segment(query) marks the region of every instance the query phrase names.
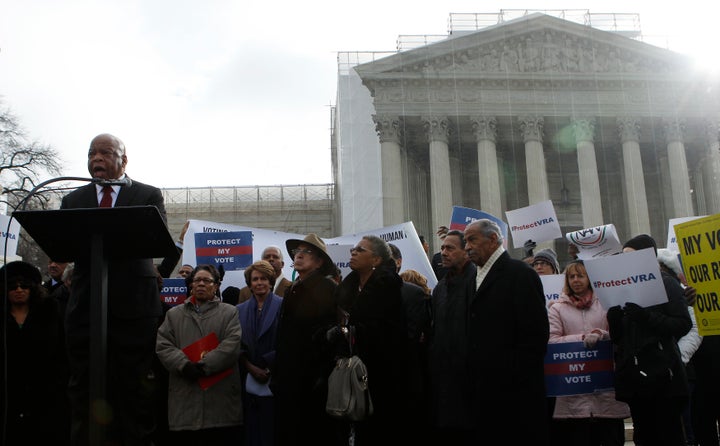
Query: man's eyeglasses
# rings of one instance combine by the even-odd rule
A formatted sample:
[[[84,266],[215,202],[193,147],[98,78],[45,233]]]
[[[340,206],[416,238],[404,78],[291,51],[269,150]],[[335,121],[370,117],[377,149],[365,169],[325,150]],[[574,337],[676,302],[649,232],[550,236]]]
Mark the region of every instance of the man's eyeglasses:
[[[552,267],[552,265],[548,262],[541,260],[537,260],[532,263],[533,268],[534,267],[539,266],[545,266]]]
[[[297,248],[292,250],[291,251],[291,255],[292,253],[293,257],[297,255],[303,253],[301,254],[309,255],[314,253],[315,252],[309,249],[301,249]]]
[[[192,280],[192,283],[196,283],[211,284],[215,283],[215,281],[214,279],[206,278],[196,278]]]
[[[366,252],[370,252],[370,250],[363,247],[359,245],[356,246],[351,248],[350,249],[350,253],[356,252],[361,253]]]

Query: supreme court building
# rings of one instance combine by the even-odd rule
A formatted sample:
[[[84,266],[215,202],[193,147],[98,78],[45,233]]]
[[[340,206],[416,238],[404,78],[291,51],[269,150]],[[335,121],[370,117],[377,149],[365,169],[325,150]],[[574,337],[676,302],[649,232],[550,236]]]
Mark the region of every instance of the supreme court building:
[[[552,199],[563,233],[612,222],[622,241],[641,233],[649,233],[664,247],[669,218],[720,213],[720,81],[696,70],[687,56],[642,41],[637,14],[592,14],[582,11],[572,16],[536,12],[505,20],[502,11],[494,25],[480,23],[489,15],[477,14],[475,29],[454,29],[452,19],[472,21],[473,16],[452,17],[448,36],[420,36],[413,48],[405,48],[400,38],[397,51],[380,53],[340,53],[337,100],[333,113],[332,155],[338,213],[336,227],[344,235],[413,220],[418,232],[429,239],[433,252],[440,250],[434,232],[439,225],[448,225],[453,204],[483,210],[506,220],[505,211]],[[555,249],[564,256],[565,240],[556,240]]]

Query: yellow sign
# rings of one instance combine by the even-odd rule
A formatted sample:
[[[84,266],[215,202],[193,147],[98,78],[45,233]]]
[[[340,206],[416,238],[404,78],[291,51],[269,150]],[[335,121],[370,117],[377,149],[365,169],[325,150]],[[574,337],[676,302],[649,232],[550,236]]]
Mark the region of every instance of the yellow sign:
[[[696,289],[697,297],[694,309],[699,333],[704,336],[720,334],[720,213],[680,224],[674,226],[678,247],[681,257],[683,269],[688,284]]]

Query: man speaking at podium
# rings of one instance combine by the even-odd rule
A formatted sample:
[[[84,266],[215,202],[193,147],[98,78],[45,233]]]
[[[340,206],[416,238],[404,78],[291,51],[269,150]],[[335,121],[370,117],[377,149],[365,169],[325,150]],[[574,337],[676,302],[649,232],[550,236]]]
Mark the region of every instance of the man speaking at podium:
[[[101,297],[91,295],[91,267],[89,259],[76,259],[71,291],[66,314],[66,332],[71,374],[68,390],[72,406],[72,445],[86,445],[89,440],[89,407],[95,420],[105,426],[108,444],[135,445],[147,445],[154,426],[153,392],[151,367],[154,351],[158,319],[162,312],[153,259],[110,260],[108,265],[107,374],[107,401],[89,403],[90,349],[90,301]],[[127,159],[124,143],[115,136],[101,133],[92,140],[88,153],[88,171],[94,179],[113,180],[114,185],[88,184],[66,195],[62,200],[61,209],[152,205],[158,208],[162,218],[166,220],[164,202],[160,189],[131,180],[125,174]]]

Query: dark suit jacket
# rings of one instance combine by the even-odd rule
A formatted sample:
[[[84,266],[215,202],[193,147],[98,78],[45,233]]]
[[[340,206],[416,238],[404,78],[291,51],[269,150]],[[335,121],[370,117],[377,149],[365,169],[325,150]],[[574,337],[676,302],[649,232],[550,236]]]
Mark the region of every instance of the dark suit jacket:
[[[494,429],[505,434],[512,444],[546,444],[547,422],[544,376],[544,357],[549,336],[549,326],[542,284],[538,275],[528,264],[511,258],[505,251],[493,265],[468,305],[468,358],[473,416],[480,436],[485,439]],[[517,414],[522,412],[523,428],[517,430]],[[515,426],[508,431],[505,427]]]
[[[123,260],[110,258],[109,262],[108,279],[108,303],[109,319],[139,319],[158,316],[162,315],[156,276],[152,258]],[[75,333],[86,334],[89,324],[91,266],[88,258],[76,259],[70,298],[68,303],[66,319],[68,335]],[[135,181],[129,185],[121,187],[114,207],[150,205],[156,206],[164,220],[166,214],[161,189]],[[98,203],[96,189],[93,183],[77,189],[62,199],[61,209],[82,208],[98,208]]]

